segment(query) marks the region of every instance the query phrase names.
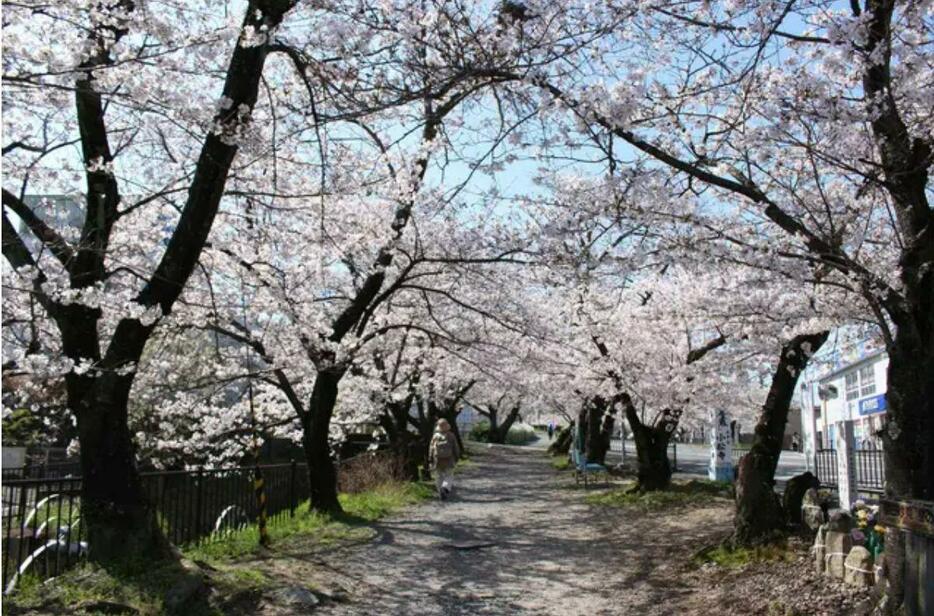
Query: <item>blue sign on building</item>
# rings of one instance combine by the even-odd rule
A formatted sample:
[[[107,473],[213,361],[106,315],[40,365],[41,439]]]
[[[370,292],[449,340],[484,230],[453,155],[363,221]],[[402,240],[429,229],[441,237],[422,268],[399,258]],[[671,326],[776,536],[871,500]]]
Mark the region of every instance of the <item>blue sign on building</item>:
[[[880,394],[859,401],[859,406],[858,411],[860,416],[865,416],[886,411],[886,401],[885,394]]]

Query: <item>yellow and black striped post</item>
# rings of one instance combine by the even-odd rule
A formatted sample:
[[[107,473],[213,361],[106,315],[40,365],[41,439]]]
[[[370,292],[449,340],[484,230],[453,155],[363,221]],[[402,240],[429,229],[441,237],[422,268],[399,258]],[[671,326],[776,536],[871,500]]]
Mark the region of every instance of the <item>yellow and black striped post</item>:
[[[264,480],[260,463],[260,448],[257,430],[257,426],[253,395],[252,381],[249,382],[248,389],[250,416],[252,431],[252,446],[254,462],[254,492],[257,500],[258,514],[259,541],[262,546],[269,547],[270,543],[267,527],[267,501]]]
[[[259,541],[262,546],[267,547],[271,544],[267,528],[267,502],[264,483],[261,467],[257,464],[254,471],[254,490],[258,505],[258,517]]]
[[[259,541],[262,546],[269,547],[270,543],[267,527],[268,512],[264,481],[260,461],[260,448],[258,434],[258,426],[254,403],[253,383],[252,348],[248,345],[246,351],[247,355],[248,389],[249,414],[252,436],[252,452],[254,460],[254,477],[253,482],[254,492],[257,500],[258,512]],[[242,294],[244,319],[246,324],[245,294]],[[252,225],[250,217],[248,221]]]

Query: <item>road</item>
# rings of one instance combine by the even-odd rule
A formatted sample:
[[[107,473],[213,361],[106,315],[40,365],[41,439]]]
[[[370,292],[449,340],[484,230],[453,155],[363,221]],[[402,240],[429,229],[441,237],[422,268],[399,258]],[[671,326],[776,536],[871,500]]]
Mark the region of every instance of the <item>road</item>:
[[[707,475],[710,456],[710,447],[706,445],[694,444],[679,444],[677,446],[677,467],[679,473],[698,475]],[[780,457],[776,473],[776,482],[782,484],[790,478],[807,470],[805,455],[797,452],[783,451]],[[622,456],[619,439],[614,439],[608,459],[613,462],[622,460]],[[626,457],[635,456],[635,444],[631,441],[626,441]]]

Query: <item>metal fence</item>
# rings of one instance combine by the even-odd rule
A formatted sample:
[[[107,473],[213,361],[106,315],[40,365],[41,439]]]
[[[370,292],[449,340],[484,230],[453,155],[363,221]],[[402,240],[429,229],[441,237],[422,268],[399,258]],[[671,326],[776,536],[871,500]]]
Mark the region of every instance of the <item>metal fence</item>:
[[[885,475],[884,452],[880,450],[856,450],[854,453],[854,460],[856,475],[857,488],[861,491],[883,493],[885,484]]]
[[[838,481],[836,451],[832,449],[818,449],[815,453],[815,460],[816,474],[822,486],[831,487],[837,487]]]
[[[2,488],[2,541],[3,585],[5,590],[12,588],[21,572],[27,571],[42,578],[55,576],[87,553],[86,529],[81,520],[80,494],[81,478],[5,479]],[[176,545],[187,545],[219,539],[256,521],[259,511],[253,483],[255,466],[208,470],[149,472],[140,473],[144,491],[154,509],[158,525],[169,540]],[[269,523],[294,515],[297,505],[309,496],[307,464],[292,463],[259,466],[265,485]]]
[[[880,450],[858,450],[853,451],[857,491],[868,493],[884,493],[885,475],[884,452]],[[827,487],[838,488],[836,449],[821,449],[816,452],[815,457],[817,475],[822,485]]]
[[[636,455],[635,444],[624,440],[616,438],[610,440],[610,451],[620,454],[624,463],[629,455]],[[677,473],[678,469],[677,446],[677,442],[671,441],[668,447],[669,460],[671,464],[672,471]]]

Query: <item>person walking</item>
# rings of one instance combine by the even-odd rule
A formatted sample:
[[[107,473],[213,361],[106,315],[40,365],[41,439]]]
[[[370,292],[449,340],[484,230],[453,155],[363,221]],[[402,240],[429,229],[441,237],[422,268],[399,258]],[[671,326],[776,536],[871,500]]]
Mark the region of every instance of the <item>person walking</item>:
[[[456,438],[448,421],[444,419],[439,419],[436,426],[430,445],[429,454],[429,460],[436,477],[436,484],[440,500],[446,500],[453,489],[453,469],[461,453],[458,447]]]
[[[795,432],[792,437],[791,442],[793,452],[798,452],[800,448],[800,436],[798,432]]]
[[[555,428],[553,422],[549,421],[548,425],[547,426],[547,431],[549,442],[553,439]]]

